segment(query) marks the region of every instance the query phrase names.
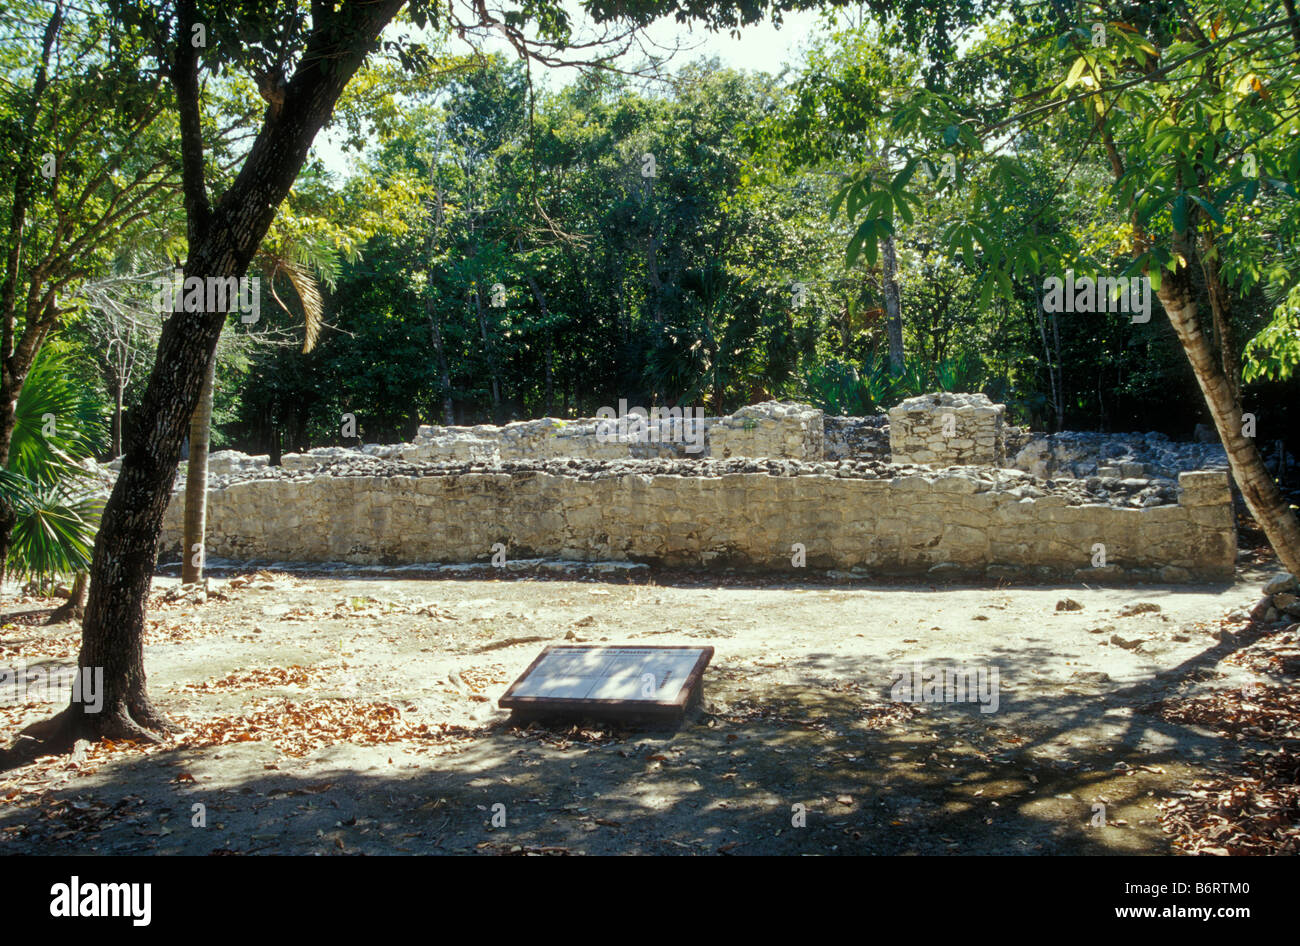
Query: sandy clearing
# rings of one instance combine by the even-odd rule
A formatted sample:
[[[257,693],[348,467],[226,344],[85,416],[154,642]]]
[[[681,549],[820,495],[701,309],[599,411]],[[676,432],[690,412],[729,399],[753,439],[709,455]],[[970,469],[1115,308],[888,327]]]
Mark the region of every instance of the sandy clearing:
[[[643,584],[597,581],[592,572],[570,580],[423,580],[372,572],[357,575],[275,575],[196,603],[160,602],[146,655],[151,691],[165,713],[194,722],[270,714],[256,741],[148,752],[94,750],[86,761],[52,760],[0,775],[0,851],[160,853],[258,852],[327,853],[441,852],[646,853],[1165,853],[1154,803],[1232,758],[1238,746],[1139,712],[1151,700],[1247,682],[1250,672],[1220,661],[1233,647],[1211,637],[1226,611],[1253,603],[1257,575],[1230,586],[986,588],[923,584],[714,582],[651,572]],[[514,638],[586,641],[714,645],[703,709],[675,733],[509,726],[494,702],[544,644],[499,645]],[[326,712],[313,703],[396,706],[405,724],[461,727],[440,738],[414,737],[372,746],[343,741],[293,756],[294,727],[275,745],[276,706],[300,706],[311,720]],[[998,711],[984,714],[974,703],[905,705],[889,702],[890,684],[914,663],[998,669]],[[300,666],[307,686],[261,682],[221,687],[215,681]],[[8,708],[0,719],[15,729],[49,714],[46,706]],[[191,826],[195,803],[206,805],[207,827]],[[1142,602],[1160,610],[1124,617],[1122,610]],[[493,805],[504,805],[505,827],[493,827]],[[805,806],[806,827],[795,827],[796,805]],[[1103,804],[1107,827],[1089,826]],[[159,578],[155,590],[175,588],[175,579]],[[1056,611],[1066,597],[1083,608]]]

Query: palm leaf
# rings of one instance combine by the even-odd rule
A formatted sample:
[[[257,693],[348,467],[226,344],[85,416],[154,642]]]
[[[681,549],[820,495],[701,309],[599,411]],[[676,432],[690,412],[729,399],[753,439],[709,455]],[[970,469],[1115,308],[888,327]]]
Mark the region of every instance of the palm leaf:
[[[43,347],[25,381],[15,409],[16,424],[7,467],[0,470],[0,502],[16,514],[6,568],[23,575],[37,577],[41,582],[58,575],[71,575],[88,569],[102,501],[80,488],[80,482],[89,473],[80,463],[95,452],[103,433],[103,423],[88,391],[75,380],[77,373],[71,359],[52,346]]]
[[[48,486],[84,472],[76,461],[94,454],[101,444],[105,427],[95,404],[84,387],[74,380],[77,373],[69,357],[48,346],[42,349],[25,381],[15,409],[15,426],[7,468],[36,483]]]
[[[323,299],[317,278],[306,266],[293,259],[263,252],[271,266],[270,282],[272,296],[282,310],[291,315],[291,311],[274,289],[275,277],[282,273],[288,278],[299,300],[303,312],[305,332],[303,353],[311,352],[318,340],[323,321]]]
[[[90,493],[76,494],[64,485],[51,486],[35,483],[9,470],[0,470],[0,495],[16,512],[16,522],[12,532],[8,567],[14,572],[43,582],[59,575],[71,575],[89,570],[96,530],[103,500]]]

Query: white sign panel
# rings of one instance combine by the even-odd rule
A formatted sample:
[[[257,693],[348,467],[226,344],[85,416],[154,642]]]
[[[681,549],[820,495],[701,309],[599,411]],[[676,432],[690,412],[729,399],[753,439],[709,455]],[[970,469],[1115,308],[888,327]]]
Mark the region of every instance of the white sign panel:
[[[608,701],[642,705],[647,708],[666,705],[683,706],[689,696],[688,689],[698,687],[703,670],[714,652],[712,647],[676,647],[555,646],[547,648],[501,699],[501,706],[517,708],[598,701],[592,708]]]

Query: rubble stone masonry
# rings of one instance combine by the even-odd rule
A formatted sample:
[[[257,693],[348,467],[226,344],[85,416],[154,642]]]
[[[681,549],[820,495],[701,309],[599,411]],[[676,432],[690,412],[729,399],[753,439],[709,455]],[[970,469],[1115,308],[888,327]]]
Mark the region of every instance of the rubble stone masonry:
[[[866,461],[821,464],[792,460],[539,460],[524,462],[436,463],[365,457],[298,470],[249,466],[213,479],[208,506],[208,555],[235,559],[380,564],[488,561],[494,543],[504,543],[510,558],[545,557],[591,561],[636,561],[679,567],[735,566],[758,570],[791,570],[794,543],[805,546],[807,567],[881,574],[924,574],[983,578],[1182,581],[1230,579],[1234,571],[1236,536],[1227,475],[1216,470],[1181,473],[1176,485],[1153,487],[1146,481],[1043,481],[1021,471],[978,467],[940,469]],[[166,515],[161,548],[175,554],[181,545],[183,495],[177,491]]]

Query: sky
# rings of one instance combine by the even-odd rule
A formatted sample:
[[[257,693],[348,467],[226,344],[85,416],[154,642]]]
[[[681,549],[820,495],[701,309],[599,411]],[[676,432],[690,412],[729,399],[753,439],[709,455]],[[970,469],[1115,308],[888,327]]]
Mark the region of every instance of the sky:
[[[741,29],[739,39],[724,33],[712,33],[697,25],[679,24],[670,18],[658,21],[646,30],[647,38],[661,46],[670,47],[675,43],[691,47],[679,54],[674,61],[689,61],[696,58],[716,56],[727,66],[739,69],[778,72],[784,63],[798,61],[803,45],[820,24],[820,15],[815,11],[788,13],[780,30],[766,21]],[[573,70],[555,70],[561,84],[571,80]],[[565,2],[576,22],[583,16],[574,3]]]
[[[644,32],[650,41],[663,47],[672,48],[674,44],[684,47],[666,67],[670,70],[698,58],[717,56],[725,67],[777,73],[784,64],[800,62],[805,44],[821,25],[820,15],[814,11],[788,13],[779,31],[768,21],[742,28],[738,39],[724,33],[711,33],[699,26],[682,25],[669,18],[654,23]],[[322,133],[312,150],[332,172],[346,174],[347,162],[337,144],[328,133]],[[534,80],[541,86],[553,89],[563,87],[577,77],[577,71],[569,68],[534,68]],[[513,50],[502,40],[494,38],[483,48],[513,56]],[[565,1],[579,35],[584,18],[576,3]],[[630,67],[640,64],[629,60],[626,65]]]

